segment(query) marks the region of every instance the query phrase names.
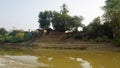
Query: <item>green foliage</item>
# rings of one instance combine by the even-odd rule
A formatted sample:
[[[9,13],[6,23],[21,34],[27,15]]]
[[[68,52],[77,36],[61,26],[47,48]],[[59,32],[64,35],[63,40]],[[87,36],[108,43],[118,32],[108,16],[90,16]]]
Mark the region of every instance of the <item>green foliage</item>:
[[[17,43],[21,42],[19,39],[14,36],[9,36],[8,41],[11,43]]]
[[[18,33],[15,35],[15,39],[16,38],[20,41],[24,41],[24,33]]]
[[[95,38],[95,37],[99,36],[101,32],[100,31],[101,24],[99,23],[101,23],[100,18],[101,17],[99,17],[95,18],[86,28],[86,31],[90,36]]]
[[[113,39],[113,34],[112,29],[109,24],[110,23],[105,23],[102,25],[101,26],[100,32],[102,33],[102,36],[106,36],[110,39]]]
[[[20,33],[16,31],[18,30],[14,30],[10,33],[9,34],[10,36],[14,36],[18,33]]]
[[[112,28],[110,27],[109,23],[106,22],[104,24],[101,24],[100,17],[95,18],[87,27],[84,27],[84,29],[83,28],[84,32],[86,32],[88,34],[89,38],[97,38],[98,40],[102,38],[99,38],[99,37],[103,37],[106,36],[107,38],[112,39],[113,38],[113,32],[112,32]],[[98,37],[98,38],[97,37]]]
[[[4,28],[0,28],[0,35],[3,35],[7,34],[7,30]]]
[[[29,40],[33,39],[32,34],[29,32],[25,32],[24,37],[25,41],[29,41]]]
[[[10,42],[11,43],[16,43],[20,41],[15,37],[13,36],[8,36],[7,34],[6,39],[2,37],[0,37],[0,43]]]
[[[120,46],[120,32],[114,39],[114,43],[116,46]]]
[[[40,12],[39,17],[38,23],[39,22],[40,23],[40,27],[43,28],[48,28],[48,27],[50,24],[51,12],[52,11],[43,11],[45,12]]]
[[[108,41],[108,37],[106,36],[101,36],[103,37],[98,37],[96,38],[96,42],[104,42]]]
[[[0,43],[17,43],[27,41],[34,39],[33,38],[30,32],[22,32],[15,30],[12,31],[12,32],[8,34],[0,35]]]
[[[112,28],[112,30],[114,34],[118,34],[118,32],[120,29],[120,0],[106,0],[105,4],[106,2],[106,4],[103,8],[105,12],[104,17],[106,22],[110,23],[110,25]]]
[[[0,43],[4,43],[5,42],[5,38],[0,38]]]
[[[69,12],[66,4],[63,4],[61,7],[61,12],[64,16],[65,15]]]
[[[56,31],[62,31],[63,32],[67,30],[71,30],[72,28],[76,27],[76,28],[82,25],[81,23],[83,19],[83,17],[81,16],[73,16],[73,17],[67,14],[68,12],[68,10],[65,4],[64,3],[61,7],[61,12],[60,13],[55,11],[48,11],[40,12],[39,17],[39,21],[38,22],[40,23],[40,27],[43,28],[48,29],[48,28],[50,24],[51,21],[53,25],[53,26]]]

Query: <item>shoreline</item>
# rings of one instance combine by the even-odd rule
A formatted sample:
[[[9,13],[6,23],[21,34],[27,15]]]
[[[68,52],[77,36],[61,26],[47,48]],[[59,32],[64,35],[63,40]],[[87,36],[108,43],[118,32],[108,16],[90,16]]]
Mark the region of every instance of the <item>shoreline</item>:
[[[26,45],[26,43],[10,43],[0,44],[0,47],[7,48],[15,48],[20,49],[27,50],[27,48],[29,48],[33,50],[45,49],[49,49],[64,50],[73,50],[88,51],[114,51],[112,52],[116,51],[114,52],[120,52],[120,47],[116,46],[115,46],[110,42],[95,43],[93,43],[86,41],[79,41],[73,42],[73,43],[69,41],[70,42],[66,41],[67,42],[64,41],[60,42],[62,41],[57,42],[59,41],[55,42],[57,41],[53,42],[41,42],[37,40],[38,41],[34,42],[30,45]]]

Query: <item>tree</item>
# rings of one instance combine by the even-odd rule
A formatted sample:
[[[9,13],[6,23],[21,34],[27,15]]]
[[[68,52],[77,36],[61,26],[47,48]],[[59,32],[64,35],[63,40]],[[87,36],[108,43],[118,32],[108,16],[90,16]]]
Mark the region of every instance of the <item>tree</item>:
[[[102,24],[101,23],[100,17],[95,18],[87,27],[84,27],[84,32],[86,32],[90,38],[97,38],[97,37],[101,38],[105,38],[105,37],[110,39],[114,38],[113,37],[112,33],[113,35],[112,29],[109,25],[109,23],[105,22]]]
[[[76,16],[72,17],[72,22],[71,20],[72,23],[70,24],[74,26],[71,28],[75,27],[75,31],[77,31],[78,27],[83,27],[83,26],[82,22],[83,18],[82,16]]]
[[[73,16],[73,17],[69,15],[63,15],[55,11],[54,10],[53,15],[52,22],[54,27],[56,31],[62,31],[63,32],[67,30],[71,30],[73,28],[79,28],[77,27],[84,25],[80,22],[82,22],[83,18],[82,16]]]
[[[61,18],[62,22],[61,22],[63,27],[62,27],[64,32],[65,31],[69,28],[66,26],[69,26],[68,20],[70,17],[67,13],[69,12],[67,8],[66,4],[63,4],[61,7]]]
[[[70,30],[75,27],[76,28],[82,25],[81,23],[83,19],[83,17],[81,16],[75,16],[73,17],[67,14],[69,12],[66,5],[64,3],[61,7],[61,11],[60,12],[52,11],[48,11],[40,12],[39,17],[39,21],[38,22],[40,23],[40,27],[43,28],[44,28],[48,29],[51,21],[52,23],[52,24],[54,28],[56,31],[65,32],[66,30]]]
[[[3,35],[7,34],[7,30],[4,28],[0,28],[0,35]]]
[[[63,31],[69,30],[73,28],[77,28],[76,29],[83,24],[81,24],[81,23],[83,19],[83,17],[81,16],[75,16],[73,17],[67,14],[69,12],[67,7],[66,4],[63,4],[61,7],[61,20]]]
[[[101,35],[100,28],[100,24],[101,26],[100,22],[101,24],[100,17],[98,17],[94,19],[87,27],[87,32],[90,36],[95,38],[96,37]]]
[[[3,36],[6,40],[6,34],[8,33],[6,29],[4,28],[0,28],[0,35]]]
[[[120,31],[120,0],[106,0],[105,4],[106,2],[106,4],[103,8],[105,12],[104,17],[106,22],[110,23],[110,25],[112,28],[114,34],[117,35]]]
[[[63,4],[61,7],[61,11],[62,15],[65,15],[69,12],[66,4]]]
[[[40,12],[39,17],[38,23],[39,22],[40,23],[40,27],[43,28],[47,29],[50,24],[51,12],[52,11],[43,11],[45,12]]]

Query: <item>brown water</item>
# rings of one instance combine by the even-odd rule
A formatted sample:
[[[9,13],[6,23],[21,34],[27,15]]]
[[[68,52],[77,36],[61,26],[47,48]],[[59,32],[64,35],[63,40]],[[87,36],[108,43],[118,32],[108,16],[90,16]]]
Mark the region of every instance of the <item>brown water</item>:
[[[118,52],[88,52],[76,50],[40,50],[39,52],[35,52],[32,56],[28,55],[19,56],[15,56],[7,55],[1,56],[0,61],[0,68],[120,68],[120,53]],[[34,55],[36,56],[33,56]]]

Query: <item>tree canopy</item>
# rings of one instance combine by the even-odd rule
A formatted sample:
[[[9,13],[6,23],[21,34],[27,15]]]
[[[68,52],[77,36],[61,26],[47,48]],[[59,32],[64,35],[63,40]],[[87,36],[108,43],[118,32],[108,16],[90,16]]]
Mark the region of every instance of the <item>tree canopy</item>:
[[[54,11],[44,11],[39,13],[39,21],[38,22],[40,23],[40,27],[43,28],[47,29],[47,27],[48,29],[51,21],[53,25],[53,26],[56,31],[62,31],[63,32],[67,30],[71,30],[72,28],[81,26],[82,25],[81,21],[82,23],[83,17],[81,16],[71,16],[68,14],[67,13],[69,12],[66,5],[64,3],[61,7],[61,11],[60,12]]]
[[[0,35],[3,35],[7,34],[7,30],[4,28],[0,28]]]
[[[103,8],[105,12],[104,17],[106,22],[109,23],[112,28],[114,34],[118,34],[120,31],[120,0],[106,0],[105,4],[106,4]]]

